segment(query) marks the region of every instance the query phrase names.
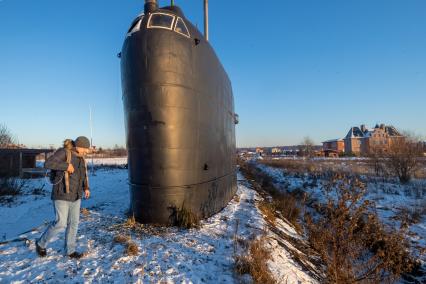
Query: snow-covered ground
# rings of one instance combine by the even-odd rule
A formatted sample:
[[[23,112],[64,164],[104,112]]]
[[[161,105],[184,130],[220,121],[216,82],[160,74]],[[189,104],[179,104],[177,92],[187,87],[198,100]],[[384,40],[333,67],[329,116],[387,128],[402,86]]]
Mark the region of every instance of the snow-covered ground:
[[[127,156],[125,157],[106,158],[87,158],[87,162],[89,166],[94,165],[126,165],[128,161],[127,160]]]
[[[264,218],[255,203],[262,198],[243,181],[239,182],[237,195],[221,212],[202,222],[200,228],[187,230],[170,227],[138,226],[138,230],[132,230],[122,225],[127,219],[125,214],[129,203],[127,169],[106,169],[98,169],[91,178],[92,198],[82,201],[82,207],[88,209],[88,214],[82,214],[78,238],[78,250],[87,252],[87,257],[77,261],[64,256],[63,233],[49,245],[46,258],[40,258],[36,255],[34,241],[44,229],[48,221],[52,220],[54,216],[50,198],[50,187],[44,178],[29,181],[25,188],[25,194],[17,197],[12,203],[0,204],[0,238],[10,240],[19,236],[28,240],[0,244],[0,283],[48,282],[53,283],[61,281],[77,282],[156,283],[229,283],[250,282],[249,277],[236,275],[234,271],[234,251],[235,239],[250,240],[259,236],[266,228]],[[290,252],[278,243],[285,243],[286,247],[291,247],[290,243],[266,229],[266,246],[272,251],[268,265],[278,283],[318,283],[293,260]],[[128,256],[123,245],[112,241],[119,234],[129,235],[140,251],[134,256]],[[280,220],[277,226],[278,232],[294,238],[300,238],[292,226]],[[34,188],[41,188],[42,195],[33,195]],[[245,249],[237,246],[237,254]],[[120,164],[116,159],[110,163]]]
[[[399,229],[401,225],[401,212],[405,211],[411,213],[417,210],[424,213],[426,205],[426,180],[415,180],[406,185],[402,185],[397,182],[385,181],[378,179],[366,178],[367,191],[364,198],[374,202],[378,214],[382,221],[392,227]],[[285,170],[264,165],[259,163],[257,168],[268,174],[276,185],[281,188],[289,190],[302,189],[309,193],[314,199],[323,200],[325,196],[322,188],[325,182],[320,179],[313,183],[308,174],[302,175],[294,175],[286,173]],[[414,255],[421,260],[424,267],[426,264],[426,219],[423,214],[418,222],[409,224],[406,228],[406,235],[411,244],[411,250]]]
[[[104,158],[95,158],[87,157],[86,159],[87,165],[88,163],[89,169],[92,165],[99,166],[104,166],[102,165],[109,166],[114,166],[112,165],[121,166],[126,165],[128,161],[127,160],[127,156],[123,156],[125,157]],[[44,164],[44,160],[37,160],[36,162],[36,166],[41,168]]]

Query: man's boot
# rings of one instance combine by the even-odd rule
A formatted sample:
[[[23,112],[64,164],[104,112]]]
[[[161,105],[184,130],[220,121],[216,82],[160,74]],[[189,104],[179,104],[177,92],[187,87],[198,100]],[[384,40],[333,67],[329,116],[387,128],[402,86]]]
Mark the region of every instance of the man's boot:
[[[35,243],[36,247],[36,251],[39,256],[41,257],[45,257],[47,254],[46,249],[39,246],[38,242],[36,241]]]
[[[84,253],[74,252],[68,255],[70,258],[79,259],[83,257],[84,257]]]

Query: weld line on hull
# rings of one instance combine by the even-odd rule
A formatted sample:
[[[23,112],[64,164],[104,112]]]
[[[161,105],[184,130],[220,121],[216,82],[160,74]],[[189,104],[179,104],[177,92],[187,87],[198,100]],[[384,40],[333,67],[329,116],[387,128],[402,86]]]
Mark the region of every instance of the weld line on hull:
[[[174,188],[186,188],[212,182],[229,176],[234,175],[238,172],[236,170],[235,172],[224,175],[210,180],[198,183],[184,185],[176,186],[151,186],[148,184],[138,184],[129,182],[128,184],[132,186],[149,187],[153,189],[158,189],[163,188],[161,189]]]

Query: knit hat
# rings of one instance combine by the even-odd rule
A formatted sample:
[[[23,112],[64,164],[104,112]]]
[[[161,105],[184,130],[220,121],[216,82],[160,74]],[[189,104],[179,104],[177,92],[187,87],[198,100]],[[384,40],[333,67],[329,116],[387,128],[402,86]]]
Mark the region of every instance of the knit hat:
[[[90,142],[88,138],[84,136],[79,136],[75,141],[75,146],[77,147],[86,148],[90,148]]]

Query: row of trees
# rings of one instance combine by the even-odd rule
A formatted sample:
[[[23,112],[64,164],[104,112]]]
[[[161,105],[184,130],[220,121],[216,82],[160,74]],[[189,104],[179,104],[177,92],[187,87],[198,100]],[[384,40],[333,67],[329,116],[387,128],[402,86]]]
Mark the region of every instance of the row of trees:
[[[100,147],[95,153],[95,155],[105,157],[120,157],[127,156],[127,149],[124,147],[116,144],[113,148],[106,148]]]

